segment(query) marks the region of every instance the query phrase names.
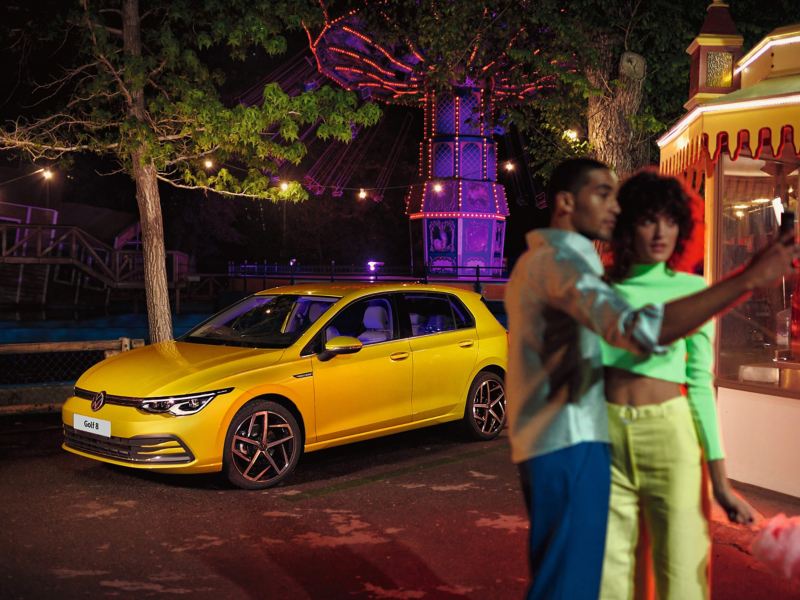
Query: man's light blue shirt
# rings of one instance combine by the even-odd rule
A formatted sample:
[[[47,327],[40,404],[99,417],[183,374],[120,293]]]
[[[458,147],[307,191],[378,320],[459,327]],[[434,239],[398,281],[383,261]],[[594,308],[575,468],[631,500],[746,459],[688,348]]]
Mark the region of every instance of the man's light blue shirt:
[[[507,286],[505,299],[509,328],[509,366],[506,381],[508,404],[507,410],[513,462],[518,462],[587,441],[609,442],[600,337],[611,344],[638,354],[664,351],[658,344],[663,316],[663,304],[649,305],[635,310],[602,280],[603,268],[593,243],[581,234],[559,229],[538,229],[527,234],[528,248],[515,265]]]

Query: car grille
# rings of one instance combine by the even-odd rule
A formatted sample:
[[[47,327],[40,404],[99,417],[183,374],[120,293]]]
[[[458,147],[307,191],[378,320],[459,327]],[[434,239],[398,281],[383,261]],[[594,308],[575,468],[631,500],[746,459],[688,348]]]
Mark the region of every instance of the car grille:
[[[136,436],[132,438],[106,437],[78,430],[68,425],[64,425],[65,444],[69,447],[87,453],[132,463],[165,464],[179,464],[193,461],[194,457],[189,449],[177,436],[171,435],[149,436]]]
[[[107,394],[105,395],[105,404],[136,407],[140,408],[142,403],[142,399],[138,398]],[[80,398],[92,401],[98,392],[91,391],[76,387],[74,389],[74,395],[79,398]]]

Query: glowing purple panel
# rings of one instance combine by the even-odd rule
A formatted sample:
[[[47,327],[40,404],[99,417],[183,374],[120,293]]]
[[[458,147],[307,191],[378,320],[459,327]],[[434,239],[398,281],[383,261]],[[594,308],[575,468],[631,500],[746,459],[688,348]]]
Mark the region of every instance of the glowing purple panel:
[[[433,169],[434,177],[452,177],[454,173],[454,167],[452,145],[449,143],[435,143],[434,148]]]
[[[426,188],[424,202],[424,212],[452,212],[458,210],[458,188],[456,184],[452,181],[444,181],[433,184],[428,184]],[[441,191],[437,192],[434,189],[437,184],[441,187]]]
[[[462,209],[465,212],[480,213],[494,213],[494,203],[492,183],[490,182],[464,181],[462,189]]]
[[[501,267],[503,260],[503,253],[505,229],[506,222],[499,221],[495,223],[495,237],[492,261],[494,267]]]
[[[436,132],[440,134],[455,134],[455,102],[453,96],[448,94],[440,96],[437,100],[436,109]]]
[[[459,130],[461,134],[479,134],[480,130],[479,97],[479,93],[475,92],[460,99],[460,119]]]
[[[472,142],[462,144],[462,152],[460,164],[460,176],[466,179],[474,179],[478,180],[482,179],[482,164],[481,147],[478,143]]]
[[[490,220],[465,219],[463,222],[463,251],[465,255],[476,254],[480,254],[484,265],[488,265],[488,260],[491,254],[491,244],[493,240],[493,235],[492,228],[493,222]]]
[[[453,219],[432,219],[428,221],[428,235],[429,247],[432,252],[443,253],[456,253],[457,231],[457,221]]]

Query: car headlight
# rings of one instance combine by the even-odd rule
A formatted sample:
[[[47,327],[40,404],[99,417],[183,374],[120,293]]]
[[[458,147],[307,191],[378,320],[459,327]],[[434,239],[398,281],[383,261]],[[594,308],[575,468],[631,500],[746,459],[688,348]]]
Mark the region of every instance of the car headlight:
[[[177,416],[182,416],[195,414],[201,410],[217,396],[231,392],[233,388],[224,389],[192,394],[153,398],[142,399],[141,410],[150,413],[162,414],[167,413]]]

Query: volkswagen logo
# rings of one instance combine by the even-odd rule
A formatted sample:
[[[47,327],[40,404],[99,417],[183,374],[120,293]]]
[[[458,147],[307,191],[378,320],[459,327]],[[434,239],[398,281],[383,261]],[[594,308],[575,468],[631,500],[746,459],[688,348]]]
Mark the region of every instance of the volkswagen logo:
[[[94,397],[91,404],[92,411],[98,411],[104,406],[106,399],[106,391],[99,391]]]

